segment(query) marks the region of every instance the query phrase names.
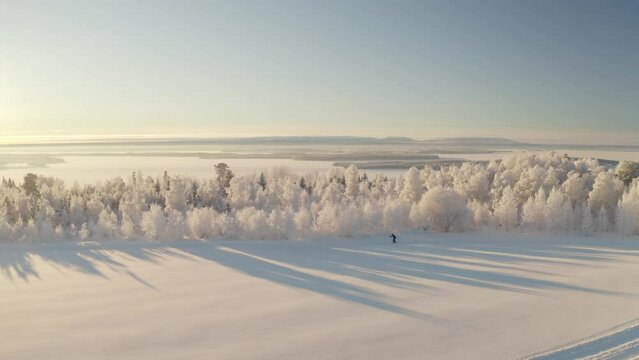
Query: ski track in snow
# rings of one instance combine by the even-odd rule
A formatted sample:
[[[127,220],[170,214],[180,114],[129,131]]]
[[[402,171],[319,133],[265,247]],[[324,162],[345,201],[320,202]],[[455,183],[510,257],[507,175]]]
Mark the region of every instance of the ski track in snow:
[[[572,359],[605,360],[624,360],[639,359],[639,319],[635,319],[631,321],[601,333],[574,343],[569,344],[553,350],[524,358],[524,360],[567,360]]]

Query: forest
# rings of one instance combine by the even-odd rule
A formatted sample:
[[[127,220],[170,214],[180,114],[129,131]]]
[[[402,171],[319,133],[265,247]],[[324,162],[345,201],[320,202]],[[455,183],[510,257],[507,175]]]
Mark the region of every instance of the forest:
[[[622,162],[615,166],[592,159],[576,159],[553,152],[543,155],[518,152],[488,163],[468,163],[439,167],[411,168],[401,176],[369,175],[353,166],[297,175],[284,168],[273,168],[248,176],[236,176],[225,163],[211,166],[211,178],[195,178],[165,173],[158,177],[146,176],[136,171],[128,179],[114,178],[90,185],[66,184],[60,179],[29,174],[19,181],[3,178],[0,187],[0,242],[32,242],[136,239],[159,240],[204,239],[297,239],[331,237],[352,237],[414,231],[454,232],[488,229],[503,231],[594,234],[614,231],[622,236],[639,235],[639,166],[637,162]]]

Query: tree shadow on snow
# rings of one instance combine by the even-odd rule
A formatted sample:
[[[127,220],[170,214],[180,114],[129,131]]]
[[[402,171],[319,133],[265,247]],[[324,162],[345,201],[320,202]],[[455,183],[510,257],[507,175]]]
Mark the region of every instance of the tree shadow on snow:
[[[291,287],[305,290],[346,301],[414,318],[425,320],[438,321],[438,319],[424,313],[401,307],[382,297],[379,293],[361,286],[345,281],[337,280],[310,273],[302,268],[298,269],[286,263],[282,263],[254,253],[242,251],[231,246],[221,246],[213,245],[204,249],[199,246],[186,246],[180,248],[196,257],[201,257],[219,264],[236,270],[248,275]]]
[[[3,245],[0,249],[0,273],[13,281],[20,280],[28,283],[32,278],[41,279],[36,264],[39,260],[44,262],[61,272],[77,272],[88,275],[101,277],[106,279],[105,269],[124,274],[143,285],[154,289],[155,287],[130,270],[120,258],[136,261],[154,262],[163,257],[182,256],[174,249],[161,244],[147,243],[109,243],[105,244],[93,243],[61,243],[57,244]]]
[[[538,242],[523,240],[469,240],[447,241],[439,236],[435,238],[426,236],[422,239],[418,239],[397,245],[382,243],[379,238],[321,242],[255,242],[231,241],[213,242],[208,246],[196,244],[179,247],[195,257],[202,257],[250,276],[352,302],[414,317],[429,318],[421,313],[402,308],[373,289],[378,285],[427,293],[437,291],[437,281],[500,291],[544,295],[543,290],[557,289],[609,296],[632,296],[627,293],[581,286],[552,279],[552,274],[536,268],[540,264],[596,267],[597,262],[614,261],[621,256],[639,256],[639,246],[631,242],[613,242],[603,247],[587,240],[564,239]],[[424,279],[433,281],[425,284]]]
[[[337,299],[423,320],[438,320],[422,312],[405,308],[375,289],[381,286],[428,294],[438,291],[439,282],[502,291],[543,295],[543,290],[555,289],[611,296],[627,296],[631,294],[580,286],[552,279],[545,266],[561,265],[590,267],[616,260],[622,256],[639,256],[639,245],[634,241],[609,241],[603,246],[601,241],[578,238],[558,238],[546,240],[509,239],[505,236],[495,238],[432,236],[425,233],[423,237],[411,237],[394,246],[381,237],[365,238],[356,240],[296,241],[231,241],[155,243],[148,242],[91,244],[50,244],[23,246],[4,245],[0,250],[0,273],[13,280],[19,279],[26,282],[41,277],[34,263],[39,258],[62,271],[74,271],[105,278],[105,268],[121,273],[150,288],[155,287],[130,270],[127,264],[133,261],[155,262],[161,267],[160,259],[178,257],[196,261],[210,261],[250,276],[282,285],[331,297]]]
[[[516,244],[504,244],[497,241],[469,242],[448,242],[439,238],[426,238],[421,241],[406,242],[401,245],[382,244],[372,239],[346,240],[345,246],[328,246],[321,243],[303,243],[299,244],[226,242],[223,249],[252,258],[237,266],[233,262],[223,264],[246,273],[251,261],[265,261],[299,269],[318,271],[397,288],[428,291],[429,287],[423,283],[422,279],[497,290],[525,293],[538,293],[544,289],[559,289],[606,295],[629,295],[620,292],[584,287],[548,279],[552,274],[529,267],[533,264],[567,264],[571,266],[593,266],[597,261],[612,260],[622,254],[639,255],[639,247],[629,247],[625,243],[615,249],[587,247],[583,244],[567,243],[553,244],[548,242],[539,244],[523,240]]]

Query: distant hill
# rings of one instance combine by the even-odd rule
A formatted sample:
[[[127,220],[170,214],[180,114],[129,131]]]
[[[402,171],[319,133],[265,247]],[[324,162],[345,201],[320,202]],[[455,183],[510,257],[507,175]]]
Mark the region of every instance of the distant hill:
[[[505,145],[518,146],[527,145],[527,144],[513,140],[505,138],[489,137],[456,137],[452,138],[442,138],[430,140],[424,140],[430,142],[453,144],[481,145],[499,145],[503,146]]]
[[[402,145],[425,148],[433,152],[451,151],[472,152],[483,150],[549,150],[558,149],[639,151],[639,145],[622,145],[612,144],[608,145],[592,144],[527,143],[506,138],[494,137],[460,137],[425,139],[416,139],[409,137],[377,137],[355,136],[272,136],[238,137],[141,137],[85,138],[80,138],[64,141],[53,141],[49,142],[0,144],[0,148],[31,146],[37,147],[58,146],[80,146],[93,145],[118,147],[124,145],[136,146],[153,145],[256,145],[280,145],[284,146],[295,145],[309,146],[318,145]]]

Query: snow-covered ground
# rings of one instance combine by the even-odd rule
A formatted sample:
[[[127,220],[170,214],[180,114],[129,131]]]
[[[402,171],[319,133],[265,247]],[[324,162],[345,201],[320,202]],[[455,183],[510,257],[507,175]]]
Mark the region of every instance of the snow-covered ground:
[[[0,359],[501,359],[533,357],[556,359],[587,357],[628,358],[639,355],[639,239],[538,235],[478,233],[450,234],[419,233],[399,236],[399,244],[392,245],[387,237],[301,241],[126,242],[73,244],[0,245]]]

